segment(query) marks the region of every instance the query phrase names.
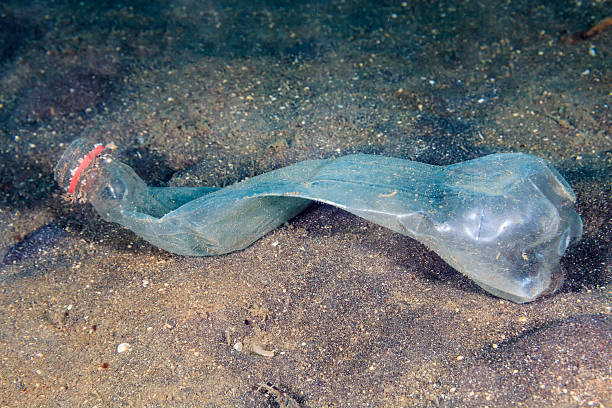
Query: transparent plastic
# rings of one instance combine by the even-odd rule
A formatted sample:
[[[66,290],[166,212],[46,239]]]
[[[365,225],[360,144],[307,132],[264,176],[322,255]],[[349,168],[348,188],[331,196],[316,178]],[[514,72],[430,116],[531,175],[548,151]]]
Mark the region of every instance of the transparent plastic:
[[[313,201],[329,204],[422,242],[453,267],[496,296],[520,303],[531,301],[543,293],[553,291],[562,279],[559,262],[567,247],[582,236],[582,218],[570,207],[576,202],[572,189],[558,172],[544,160],[527,154],[515,153],[495,154],[447,166],[436,166],[412,161],[373,155],[351,155],[334,159],[306,161],[257,176],[221,189],[205,187],[156,188],[147,186],[130,167],[113,159],[103,151],[76,178],[74,174],[85,156],[94,149],[93,143],[78,138],[67,149],[55,169],[56,179],[61,187],[67,188],[73,182],[76,197],[91,203],[102,217],[130,229],[154,245],[177,254],[195,256],[218,255],[242,249],[299,213]]]

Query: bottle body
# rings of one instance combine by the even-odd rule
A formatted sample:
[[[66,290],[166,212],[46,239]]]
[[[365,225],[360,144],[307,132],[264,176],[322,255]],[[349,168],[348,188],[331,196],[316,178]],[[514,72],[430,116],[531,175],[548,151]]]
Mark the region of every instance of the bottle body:
[[[120,223],[155,245],[177,254],[197,256],[222,254],[242,249],[294,216],[314,201],[336,206],[368,220],[418,240],[434,251],[453,267],[472,279],[490,293],[517,302],[531,301],[550,288],[555,276],[560,274],[559,260],[570,243],[580,238],[582,227],[580,218],[571,207],[575,199],[570,187],[556,171],[543,160],[526,154],[496,154],[448,166],[434,166],[407,160],[371,155],[351,155],[335,159],[306,161],[257,176],[222,189],[208,188],[149,188],[128,166],[103,156],[84,175],[78,191],[106,220]],[[55,171],[60,185],[67,185],[64,163],[82,155],[81,147],[75,141],[78,154],[66,152]]]

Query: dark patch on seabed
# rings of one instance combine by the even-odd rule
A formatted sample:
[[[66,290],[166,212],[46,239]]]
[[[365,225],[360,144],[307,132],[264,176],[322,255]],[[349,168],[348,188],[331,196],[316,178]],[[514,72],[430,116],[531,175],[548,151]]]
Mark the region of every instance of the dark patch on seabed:
[[[10,248],[4,257],[2,263],[4,265],[11,264],[15,264],[27,258],[31,258],[35,256],[43,256],[53,248],[64,238],[70,235],[65,229],[57,225],[51,224],[37,230],[20,240],[17,244]]]
[[[572,378],[580,372],[610,372],[610,350],[612,346],[612,323],[609,316],[588,314],[573,317],[560,321],[554,321],[532,329],[493,347],[489,347],[479,356],[461,366],[461,370],[471,374],[460,380],[459,388],[478,382],[484,389],[489,388],[495,397],[490,403],[503,405],[510,400],[517,402],[526,401],[539,389],[555,387],[554,377],[567,377],[567,386],[575,385],[578,379]],[[521,376],[516,375],[520,370]]]
[[[26,16],[16,16],[9,10],[2,9],[0,16],[0,62],[13,58],[22,46],[26,44],[34,38],[41,36],[43,32],[42,27],[36,27],[35,23]]]
[[[0,152],[0,204],[11,207],[21,207],[34,205],[49,198],[55,189],[52,172],[52,168],[50,168],[48,159],[44,159],[44,163],[34,159],[26,153]]]

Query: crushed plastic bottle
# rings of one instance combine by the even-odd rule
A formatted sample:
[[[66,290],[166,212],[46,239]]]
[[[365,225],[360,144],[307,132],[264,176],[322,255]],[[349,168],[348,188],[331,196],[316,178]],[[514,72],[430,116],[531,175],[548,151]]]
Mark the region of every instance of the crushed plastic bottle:
[[[582,236],[582,220],[571,207],[576,201],[571,188],[559,173],[544,160],[527,154],[515,153],[495,154],[447,166],[437,166],[406,160],[373,155],[351,155],[333,159],[307,161],[256,176],[221,189],[206,187],[148,187],[130,167],[113,159],[104,147],[79,138],[69,146],[55,168],[56,182],[78,198],[91,203],[102,217],[130,229],[154,245],[177,254],[195,256],[218,255],[242,249],[299,213],[314,201],[335,206],[423,243],[453,267],[496,296],[519,303],[531,301],[543,293],[554,291],[562,279],[559,261],[567,247]]]

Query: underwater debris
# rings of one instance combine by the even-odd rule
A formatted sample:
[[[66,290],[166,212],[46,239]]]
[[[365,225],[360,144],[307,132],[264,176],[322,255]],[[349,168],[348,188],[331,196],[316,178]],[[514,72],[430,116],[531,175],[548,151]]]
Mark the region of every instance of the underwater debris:
[[[612,27],[612,15],[600,21],[591,27],[589,30],[581,32],[576,33],[569,37],[569,43],[574,43],[592,38],[608,28]]]
[[[275,406],[276,404],[280,408],[297,408],[304,407],[303,401],[301,398],[292,396],[288,392],[277,386],[276,386],[269,382],[261,383],[254,391],[259,392],[265,395],[268,394],[270,406]]]
[[[314,201],[332,205],[419,241],[441,256],[446,262],[493,295],[520,303],[532,301],[542,294],[556,289],[562,275],[559,262],[567,247],[582,236],[582,221],[572,207],[576,199],[571,187],[555,169],[542,159],[523,153],[494,154],[447,166],[435,166],[413,161],[374,155],[349,155],[334,159],[306,161],[256,176],[224,188],[198,187],[158,188],[149,186],[128,166],[104,155],[91,162],[90,170],[83,168],[84,158],[92,157],[101,147],[78,138],[68,148],[54,170],[59,185],[91,203],[102,217],[130,229],[152,244],[174,253],[191,256],[220,255],[246,248],[264,235],[298,214]]]

